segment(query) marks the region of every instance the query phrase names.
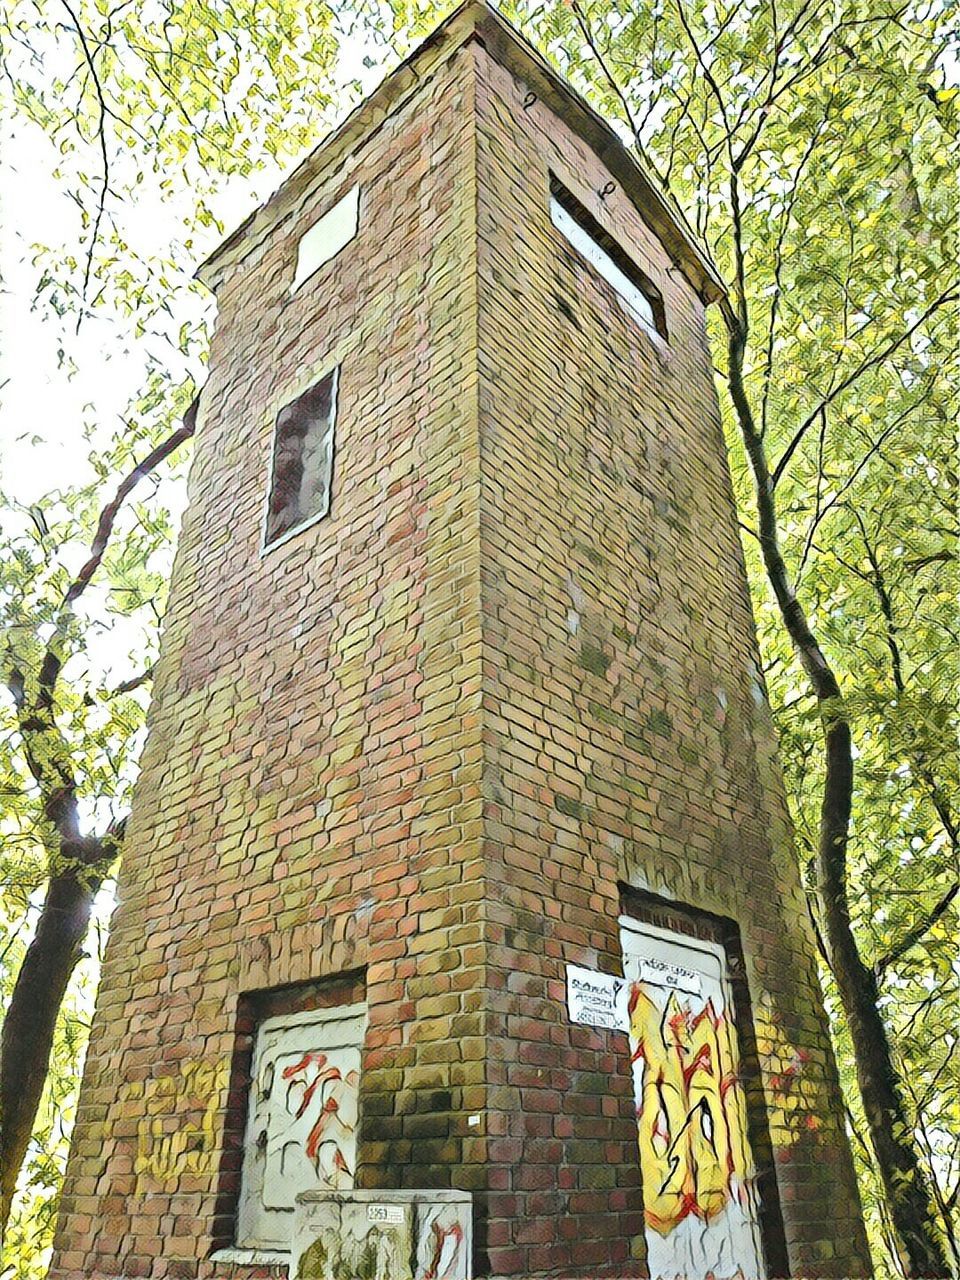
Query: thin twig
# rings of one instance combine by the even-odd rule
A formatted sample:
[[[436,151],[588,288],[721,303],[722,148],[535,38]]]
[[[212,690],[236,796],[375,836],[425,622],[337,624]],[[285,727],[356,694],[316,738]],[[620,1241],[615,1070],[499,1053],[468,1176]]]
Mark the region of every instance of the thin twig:
[[[134,691],[150,681],[154,677],[155,667],[152,665],[137,675],[121,682],[106,694],[107,699]]]
[[[918,943],[946,912],[960,891],[960,881],[953,884],[942,896],[932,909],[889,951],[875,962],[874,969],[878,979],[893,964]]]
[[[82,291],[82,298],[85,303],[92,267],[94,254],[99,237],[99,231],[105,208],[109,184],[110,169],[105,124],[108,113],[108,108],[102,86],[88,42],[79,20],[68,0],[59,0],[73,21],[94,86],[99,105],[100,112],[97,131],[99,140],[103,170],[103,177],[95,220],[86,259]],[[79,332],[83,317],[83,311],[78,316],[76,330]]]

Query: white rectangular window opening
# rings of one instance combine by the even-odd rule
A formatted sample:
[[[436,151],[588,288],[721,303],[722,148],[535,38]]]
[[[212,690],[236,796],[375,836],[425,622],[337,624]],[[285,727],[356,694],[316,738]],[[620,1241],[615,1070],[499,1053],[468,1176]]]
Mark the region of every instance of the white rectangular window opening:
[[[659,292],[573,195],[551,178],[550,213],[552,223],[584,259],[588,261],[616,292],[630,314],[648,331],[666,337],[662,305]]]
[[[243,1249],[290,1249],[296,1195],[308,1191],[344,1191],[354,1187],[361,1055],[366,1021],[365,1003],[273,1017],[262,1021],[256,1033],[249,1091],[248,1116],[243,1148],[236,1245]]]
[[[308,389],[280,409],[275,422],[270,486],[264,529],[264,549],[272,546],[329,513],[330,509],[339,369],[334,368]]]
[[[338,254],[357,235],[359,222],[359,205],[360,187],[355,185],[318,219],[301,237],[298,244],[296,270],[290,293],[295,293],[319,268]]]

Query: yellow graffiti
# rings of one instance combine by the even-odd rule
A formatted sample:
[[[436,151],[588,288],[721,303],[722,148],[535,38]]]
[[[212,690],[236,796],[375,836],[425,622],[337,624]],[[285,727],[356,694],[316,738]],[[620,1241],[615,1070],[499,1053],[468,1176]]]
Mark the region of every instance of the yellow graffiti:
[[[793,1147],[804,1138],[818,1140],[822,1124],[820,1115],[830,1114],[831,1103],[824,1090],[819,1074],[809,1069],[809,1054],[793,1045],[784,1034],[781,1017],[771,1009],[769,999],[761,996],[755,1015],[757,1050],[766,1095],[768,1124],[772,1141],[776,1148],[785,1149]]]
[[[177,1190],[184,1176],[208,1177],[216,1172],[219,1148],[218,1117],[228,1080],[228,1064],[197,1061],[184,1064],[180,1074],[129,1083],[123,1091],[124,1102],[140,1104],[134,1167],[139,1192],[145,1188],[140,1184],[149,1181],[156,1190]]]
[[[642,1091],[638,1111],[638,1131],[646,1221],[653,1230],[664,1236],[691,1215],[707,1223],[717,1216],[732,1198],[742,1198],[750,1168],[746,1139],[746,1114],[743,1090],[737,1076],[737,1057],[731,1024],[725,1014],[716,1014],[711,1001],[696,1015],[672,991],[663,1009],[640,982],[631,990],[630,1019],[635,1064],[642,1063]]]

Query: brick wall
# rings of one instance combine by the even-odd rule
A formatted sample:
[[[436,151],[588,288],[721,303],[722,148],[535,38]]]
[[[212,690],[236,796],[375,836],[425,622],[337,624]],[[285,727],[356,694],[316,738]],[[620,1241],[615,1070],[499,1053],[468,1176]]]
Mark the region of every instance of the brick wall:
[[[276,1269],[209,1260],[229,1235],[244,1046],[265,991],[340,978],[367,996],[357,1186],[452,1187],[474,1191],[478,1274],[642,1275],[642,1202],[626,1037],[568,1024],[562,987],[565,961],[619,971],[618,914],[626,885],[731,919],[740,929],[792,1270],[808,1277],[864,1273],[862,1231],[755,648],[699,299],[618,187],[603,205],[593,195],[609,178],[595,154],[542,100],[524,108],[528,85],[494,58],[495,20],[477,5],[296,173],[216,266],[219,311],[150,722],[67,1176],[52,1277],[253,1277]],[[341,371],[331,516],[263,555],[259,549],[274,418],[294,389],[338,363]],[[548,167],[589,206],[664,292],[670,347],[647,338],[554,230],[547,215]],[[291,298],[297,236],[354,182],[361,183],[360,234]]]
[[[472,56],[462,49],[331,172],[320,157],[301,203],[223,282],[156,689],[66,1183],[54,1276],[251,1276],[258,1270],[209,1263],[239,995],[365,967],[369,1020],[363,1075],[360,1185],[476,1185],[451,1170],[477,1159],[459,1112],[482,1107],[483,1051],[478,995],[483,970],[480,826],[480,671],[476,419],[475,173]],[[261,523],[275,413],[307,366],[321,370],[341,363],[333,508],[330,517],[261,557]],[[297,237],[320,211],[356,180],[362,185],[360,235],[290,299]],[[203,1152],[178,1151],[161,1142],[205,1127],[212,1138]]]
[[[858,1199],[843,1131],[839,1096],[757,653],[700,299],[616,183],[603,201],[597,195],[612,179],[596,155],[542,100],[524,107],[528,85],[491,58],[480,58],[478,84],[484,784],[484,846],[491,905],[491,1044],[491,1098],[502,1098],[504,1193],[491,1199],[494,1270],[516,1275],[549,1267],[586,1277],[641,1253],[635,1139],[625,1036],[570,1026],[562,1000],[565,961],[622,973],[617,919],[626,885],[731,919],[739,925],[760,1048],[772,1142],[792,1275],[859,1276],[868,1270]],[[663,293],[670,343],[657,342],[624,311],[612,289],[584,264],[549,220],[550,169],[631,256]]]

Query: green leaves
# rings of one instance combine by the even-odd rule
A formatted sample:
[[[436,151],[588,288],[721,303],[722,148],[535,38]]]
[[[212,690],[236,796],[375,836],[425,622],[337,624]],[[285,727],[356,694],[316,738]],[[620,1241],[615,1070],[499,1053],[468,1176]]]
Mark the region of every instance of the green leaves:
[[[33,122],[56,151],[56,178],[79,210],[77,243],[38,247],[45,267],[42,287],[60,311],[118,310],[137,315],[177,289],[189,289],[192,264],[180,246],[212,221],[210,201],[232,179],[298,155],[325,122],[330,75],[338,45],[330,6],[285,0],[217,6],[190,0],[171,6],[154,2],[105,8],[89,0],[12,0],[0,14],[0,31],[9,83],[7,109],[17,109],[22,125]],[[141,217],[145,197],[171,206],[159,253],[150,252]]]

